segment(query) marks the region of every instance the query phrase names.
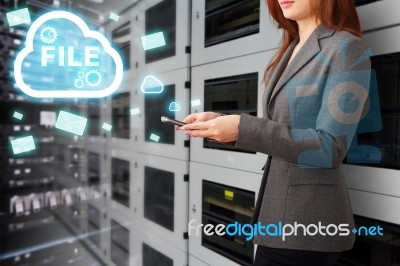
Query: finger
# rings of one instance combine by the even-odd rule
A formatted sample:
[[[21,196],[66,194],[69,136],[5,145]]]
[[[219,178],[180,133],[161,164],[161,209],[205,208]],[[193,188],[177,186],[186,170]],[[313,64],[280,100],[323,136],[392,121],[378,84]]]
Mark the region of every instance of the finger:
[[[183,122],[188,123],[194,123],[196,120],[196,116],[194,114],[190,114],[190,115],[186,117],[183,121]]]
[[[209,128],[209,123],[207,122],[198,122],[194,123],[188,124],[182,127],[185,130],[208,130]]]
[[[189,136],[196,137],[206,138],[210,137],[210,134],[208,130],[190,130],[185,132],[191,135]]]

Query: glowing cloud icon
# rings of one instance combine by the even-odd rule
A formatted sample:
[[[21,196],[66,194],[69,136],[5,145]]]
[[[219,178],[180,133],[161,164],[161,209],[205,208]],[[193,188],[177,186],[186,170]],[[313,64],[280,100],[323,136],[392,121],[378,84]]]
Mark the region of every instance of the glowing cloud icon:
[[[178,104],[179,103],[173,102],[169,105],[169,111],[174,112],[179,112],[181,109],[180,105]]]
[[[143,93],[152,94],[157,94],[161,93],[164,89],[164,87],[160,80],[159,80],[153,76],[146,76],[142,83],[141,88],[141,89]]]
[[[96,31],[90,30],[86,23],[80,18],[72,13],[64,11],[53,11],[40,16],[30,27],[26,37],[26,45],[18,54],[14,63],[14,75],[17,86],[26,94],[32,97],[39,98],[100,98],[108,96],[115,92],[122,83],[123,75],[123,64],[120,56],[103,34]],[[59,66],[65,67],[62,72],[65,77],[60,80],[57,76],[53,79],[59,83],[51,84],[50,89],[43,89],[44,84],[38,85],[28,80],[31,73],[24,73],[23,68],[25,59],[31,54],[35,54],[39,52],[40,48],[36,43],[38,34],[41,34],[42,44],[53,46],[42,47],[42,67],[47,66],[47,62],[59,62]],[[63,25],[70,24],[81,30],[82,36],[85,40],[95,41],[101,45],[100,47],[88,46],[80,47],[82,52],[89,53],[89,60],[87,53],[81,67],[99,67],[94,69],[79,69],[76,61],[70,59],[73,47],[68,47],[62,42],[62,38],[69,35],[68,29],[64,32],[60,32],[52,27],[48,27],[48,23],[54,23],[61,20],[64,22]],[[65,54],[68,58],[68,67],[72,66],[80,72],[93,73],[97,75],[86,76],[86,81],[93,76],[98,80],[91,82],[96,85],[83,88],[82,82],[75,84],[74,79],[68,79],[73,81],[70,87],[66,88],[62,88],[65,83],[63,80],[68,80],[66,74],[65,65],[61,58]],[[101,83],[101,77],[98,71],[100,67],[106,67],[106,64],[102,65],[100,63],[94,64],[90,60],[104,54],[93,54],[93,53],[101,50],[108,58],[113,60],[113,66],[115,66],[114,74],[110,75],[112,79],[107,83]],[[44,69],[43,73],[47,75],[51,74],[54,70]],[[56,41],[62,43],[57,45],[52,42]],[[106,69],[107,75],[112,71]],[[61,48],[69,48],[67,49],[62,51]],[[100,82],[103,86],[97,86]],[[43,64],[44,59],[48,61]],[[69,65],[71,62],[75,65]]]

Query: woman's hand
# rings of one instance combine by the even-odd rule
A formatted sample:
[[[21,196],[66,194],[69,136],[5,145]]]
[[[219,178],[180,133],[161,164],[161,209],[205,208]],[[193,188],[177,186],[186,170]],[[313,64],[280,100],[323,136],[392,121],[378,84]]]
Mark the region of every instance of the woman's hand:
[[[221,115],[213,112],[202,112],[200,113],[195,113],[191,114],[184,119],[183,122],[190,124],[192,123],[199,122],[205,122],[216,118],[220,116]]]
[[[209,120],[204,122],[196,122],[188,124],[182,127],[183,130],[191,136],[194,137],[209,138],[215,140],[219,142],[231,142],[237,140],[238,132],[238,127],[240,120],[240,115],[228,115],[224,116],[220,116],[214,119]]]
[[[195,113],[191,114],[184,119],[183,122],[189,124],[197,122],[205,122],[216,118],[220,116],[220,114],[212,112],[203,112],[199,113]],[[176,130],[183,130],[182,127],[176,126]]]

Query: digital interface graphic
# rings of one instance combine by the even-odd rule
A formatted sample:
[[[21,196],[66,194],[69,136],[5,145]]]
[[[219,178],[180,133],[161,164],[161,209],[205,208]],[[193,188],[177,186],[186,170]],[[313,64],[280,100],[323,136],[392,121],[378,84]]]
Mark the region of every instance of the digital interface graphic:
[[[18,120],[22,120],[23,116],[23,114],[19,113],[21,112],[15,111],[13,115],[14,118]]]
[[[201,100],[199,99],[195,100],[192,100],[191,103],[192,107],[202,106],[201,105]]]
[[[111,125],[107,123],[103,123],[102,128],[103,129],[107,131],[111,131],[112,127]]]
[[[157,94],[162,93],[164,89],[164,85],[162,84],[160,80],[159,80],[155,77],[151,75],[147,76],[146,76],[143,81],[141,87],[142,92],[144,93],[153,94]]]
[[[157,48],[163,46],[167,45],[166,44],[164,36],[165,35],[161,32],[156,32],[158,33],[151,34],[141,37],[142,42],[144,50],[149,50]]]
[[[23,24],[30,24],[31,22],[30,14],[28,8],[24,8],[24,9],[17,10],[15,11],[9,12],[6,14],[9,25],[11,27]]]
[[[112,20],[116,21],[117,22],[119,20],[120,16],[114,13],[110,13],[109,19],[110,18]]]
[[[55,127],[58,129],[77,135],[82,136],[85,130],[85,129],[88,119],[84,117],[69,113],[64,111],[60,111]]]
[[[36,149],[35,143],[33,137],[31,136],[26,136],[28,137],[24,137],[11,140],[11,143],[12,149],[15,155],[28,152]]]
[[[181,108],[179,104],[175,102],[172,102],[169,107],[169,111],[173,112],[177,112],[181,110]]]
[[[152,133],[149,138],[151,140],[155,142],[159,142],[160,138],[161,137],[157,135],[153,133]]]
[[[80,18],[72,13],[64,11],[53,11],[43,15],[33,22],[26,36],[26,45],[17,55],[14,65],[14,76],[17,86],[27,95],[37,98],[99,98],[108,96],[115,92],[121,84],[123,76],[123,68],[122,59],[103,34],[89,29],[88,25]],[[37,81],[37,75],[43,77]]]
[[[140,109],[138,108],[134,108],[130,110],[131,117],[132,116],[141,114],[140,113]]]

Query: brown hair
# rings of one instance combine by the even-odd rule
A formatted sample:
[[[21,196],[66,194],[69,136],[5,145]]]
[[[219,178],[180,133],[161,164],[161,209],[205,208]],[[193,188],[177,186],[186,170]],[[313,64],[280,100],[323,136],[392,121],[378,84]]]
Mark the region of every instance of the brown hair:
[[[312,14],[314,14],[315,18],[328,27],[339,30],[345,30],[361,38],[362,33],[360,24],[354,1],[350,0],[312,0]],[[279,4],[278,0],[266,0],[270,15],[270,17],[274,20],[278,27],[283,29],[284,31],[283,37],[280,44],[279,49],[268,65],[265,71],[263,81],[266,83],[275,67],[282,58],[284,53],[299,31],[298,26],[296,21],[290,20],[285,18]]]

